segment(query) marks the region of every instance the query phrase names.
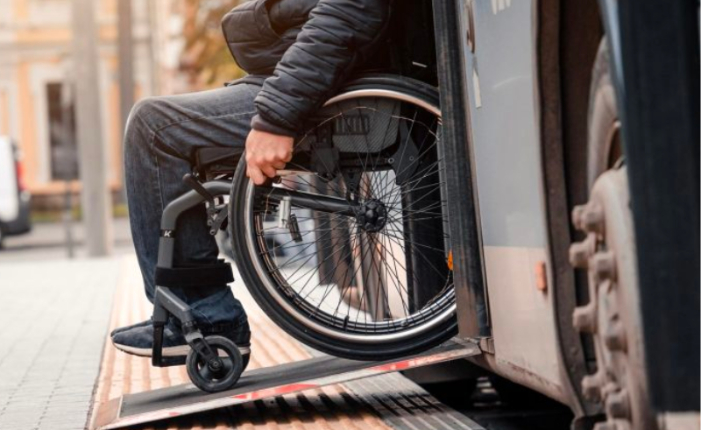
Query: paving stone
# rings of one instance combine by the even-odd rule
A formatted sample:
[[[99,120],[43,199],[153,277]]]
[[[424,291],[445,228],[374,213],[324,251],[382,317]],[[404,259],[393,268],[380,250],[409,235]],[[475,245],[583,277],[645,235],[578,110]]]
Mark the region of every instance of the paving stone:
[[[25,430],[84,429],[98,372],[111,309],[112,297],[119,273],[122,258],[89,260],[12,263],[0,263],[0,344],[8,346],[0,351],[0,429]]]

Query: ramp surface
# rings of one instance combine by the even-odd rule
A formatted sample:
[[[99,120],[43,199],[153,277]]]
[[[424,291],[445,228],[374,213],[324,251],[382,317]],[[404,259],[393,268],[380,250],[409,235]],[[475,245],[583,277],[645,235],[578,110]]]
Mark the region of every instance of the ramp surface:
[[[234,389],[218,393],[204,393],[191,384],[184,384],[125,396],[111,400],[99,410],[94,427],[104,430],[119,428],[221,408],[266,398],[273,397],[328,385],[396,371],[404,370],[472,356],[480,353],[478,347],[471,343],[451,341],[427,352],[404,358],[379,362],[357,361],[324,356],[293,363],[284,364],[268,368],[257,369],[244,373]]]
[[[330,430],[340,428],[350,430],[397,430],[425,428],[428,421],[434,430],[476,430],[481,428],[466,417],[442,403],[399,373],[395,372],[366,379],[329,385],[251,401],[228,407],[130,426],[129,430],[227,430],[231,429],[256,430]],[[116,350],[107,337],[105,344],[97,387],[94,395],[90,429],[96,427],[98,411],[102,417],[112,407],[112,416],[116,418],[120,404],[112,399],[190,383],[184,366],[161,368],[151,367],[149,358],[132,356]],[[252,354],[247,375],[255,369],[268,368],[289,363],[298,363],[319,355],[288,336],[268,318],[256,304],[241,282],[237,281],[233,287],[234,294],[244,304],[252,330]],[[129,256],[122,269],[116,291],[110,325],[112,329],[148,319],[153,307],[145,298],[137,262],[133,256]],[[369,363],[370,368],[381,363]],[[372,386],[372,392],[365,389]]]

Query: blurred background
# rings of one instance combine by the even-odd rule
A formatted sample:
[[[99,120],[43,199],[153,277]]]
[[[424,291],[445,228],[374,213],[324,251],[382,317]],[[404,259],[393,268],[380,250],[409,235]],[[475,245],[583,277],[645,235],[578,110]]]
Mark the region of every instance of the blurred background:
[[[147,96],[190,92],[219,86],[244,74],[232,60],[221,33],[220,19],[241,0],[1,0],[0,5],[0,172],[0,234],[0,262],[39,256],[54,257],[108,254],[121,251],[131,251],[123,182],[121,138],[128,112],[136,101]],[[84,220],[82,208],[87,205],[92,209]],[[89,183],[84,194],[83,182]]]

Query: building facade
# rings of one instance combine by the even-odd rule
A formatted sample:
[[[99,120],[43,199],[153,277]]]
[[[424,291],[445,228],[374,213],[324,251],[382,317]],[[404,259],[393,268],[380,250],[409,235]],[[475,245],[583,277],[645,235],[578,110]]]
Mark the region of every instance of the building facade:
[[[75,159],[75,144],[71,131],[73,126],[71,93],[72,43],[72,0],[0,0],[0,135],[10,136],[23,153],[24,180],[37,206],[55,206],[58,196],[65,191],[65,179],[71,177],[77,165]],[[183,44],[178,35],[182,22],[175,0],[133,1],[133,38],[135,99],[150,95],[184,89],[177,76],[179,54]],[[95,0],[95,12],[97,25],[100,93],[103,143],[107,146],[109,184],[115,192],[122,188],[121,126],[119,95],[119,64],[117,38],[118,19],[117,2],[122,0]],[[77,193],[80,188],[79,181],[73,180],[70,185]]]

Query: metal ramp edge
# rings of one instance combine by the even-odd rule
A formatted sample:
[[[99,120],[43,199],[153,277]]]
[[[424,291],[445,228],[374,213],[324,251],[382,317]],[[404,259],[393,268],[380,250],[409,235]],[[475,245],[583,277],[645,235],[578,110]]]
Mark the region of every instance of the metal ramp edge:
[[[115,398],[100,406],[94,417],[90,428],[94,430],[106,430],[153,422],[226,407],[253,401],[368,377],[440,363],[479,355],[481,351],[475,342],[454,339],[423,353],[391,360],[377,361],[358,361],[332,357],[326,355],[292,363],[252,370],[244,373],[234,389],[218,393],[204,393],[191,384],[184,384]]]

